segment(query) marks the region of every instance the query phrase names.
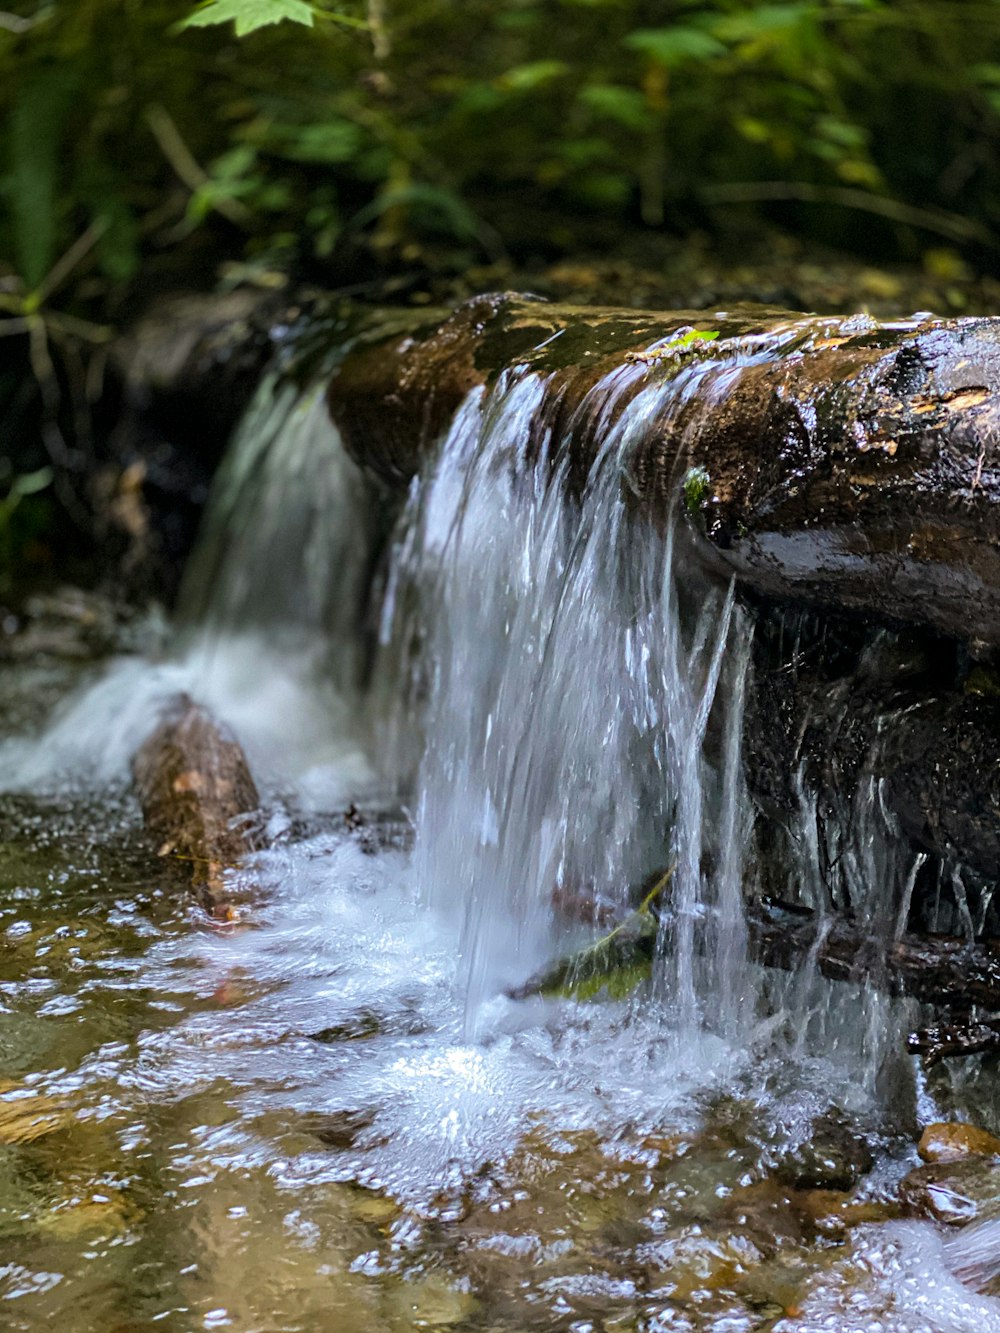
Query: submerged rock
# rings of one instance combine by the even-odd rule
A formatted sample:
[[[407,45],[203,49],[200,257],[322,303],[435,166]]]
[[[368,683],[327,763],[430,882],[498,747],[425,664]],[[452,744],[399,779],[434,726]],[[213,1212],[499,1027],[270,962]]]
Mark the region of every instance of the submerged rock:
[[[915,1213],[929,1217],[941,1223],[956,1226],[1000,1214],[1000,1161],[988,1156],[969,1156],[960,1160],[942,1161],[915,1168],[900,1183],[900,1199]]]
[[[980,1128],[964,1122],[933,1123],[925,1128],[918,1144],[918,1153],[925,1163],[940,1163],[956,1161],[972,1156],[1000,1156],[1000,1139]]]
[[[797,1190],[847,1191],[873,1166],[874,1156],[870,1143],[844,1118],[833,1112],[816,1118],[810,1137],[781,1159],[777,1169],[777,1177]]]

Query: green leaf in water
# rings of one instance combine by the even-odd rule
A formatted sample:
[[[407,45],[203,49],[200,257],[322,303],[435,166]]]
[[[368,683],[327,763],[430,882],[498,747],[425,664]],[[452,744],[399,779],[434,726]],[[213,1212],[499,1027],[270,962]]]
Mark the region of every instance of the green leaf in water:
[[[699,513],[703,504],[709,493],[710,487],[710,474],[702,467],[693,467],[685,475],[682,486],[685,507],[689,515],[693,517]]]
[[[670,867],[657,881],[634,913],[607,934],[583,949],[558,961],[510,994],[517,999],[533,997],[591,999],[604,989],[612,1000],[624,999],[649,976],[658,926],[653,905],[669,884],[674,868]]]

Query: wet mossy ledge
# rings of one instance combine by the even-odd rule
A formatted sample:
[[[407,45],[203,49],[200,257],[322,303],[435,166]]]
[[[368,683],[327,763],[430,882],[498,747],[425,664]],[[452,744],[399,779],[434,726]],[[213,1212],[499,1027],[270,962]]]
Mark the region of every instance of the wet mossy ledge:
[[[422,467],[468,392],[522,366],[549,379],[535,432],[565,439],[576,479],[585,477],[609,423],[639,393],[660,381],[676,383],[646,418],[625,481],[637,504],[661,522],[677,502],[687,510],[695,548],[706,563],[756,593],[840,609],[857,608],[890,620],[926,626],[962,640],[979,657],[1000,648],[1000,317],[941,319],[925,314],[881,322],[867,316],[804,316],[752,305],[714,312],[652,312],[562,305],[510,293],[477,297],[450,312],[424,310],[380,333],[378,320],[370,321],[331,380],[327,402],[348,451],[365,469],[391,485],[403,486]]]

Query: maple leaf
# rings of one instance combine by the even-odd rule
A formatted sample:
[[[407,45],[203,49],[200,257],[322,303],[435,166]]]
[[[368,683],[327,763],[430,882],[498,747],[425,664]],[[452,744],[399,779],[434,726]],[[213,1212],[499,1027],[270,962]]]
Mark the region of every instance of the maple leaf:
[[[211,0],[184,19],[179,26],[183,28],[212,26],[234,21],[236,36],[242,37],[266,26],[276,24],[287,20],[311,27],[314,21],[313,7],[304,0]]]

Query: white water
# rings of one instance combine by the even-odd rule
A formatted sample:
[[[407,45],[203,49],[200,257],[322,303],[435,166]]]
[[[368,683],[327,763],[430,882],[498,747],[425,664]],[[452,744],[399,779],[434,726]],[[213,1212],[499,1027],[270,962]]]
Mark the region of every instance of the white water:
[[[567,499],[558,439],[526,456],[546,386],[518,376],[465,404],[430,476],[416,485],[400,532],[383,623],[388,676],[397,671],[396,755],[418,751],[415,852],[368,854],[353,840],[330,836],[274,847],[243,876],[251,900],[248,931],[190,933],[153,946],[139,975],[177,1021],[144,1032],[134,1047],[100,1047],[73,1077],[75,1088],[114,1078],[124,1095],[169,1102],[224,1083],[242,1119],[183,1143],[185,1169],[205,1175],[262,1161],[285,1195],[345,1180],[388,1191],[419,1216],[448,1221],[479,1190],[540,1124],[555,1135],[594,1131],[608,1154],[639,1152],[653,1133],[696,1132],[706,1100],[724,1093],[754,1101],[763,1137],[807,1138],[812,1116],[835,1102],[874,1116],[868,1089],[851,1089],[858,1058],[803,1038],[789,1049],[769,1044],[754,972],[746,962],[741,905],[749,816],[740,771],[740,735],[750,633],[727,588],[715,588],[687,567],[674,525],[659,534],[630,520],[621,483],[638,427],[673,394],[708,390],[695,376],[641,392],[618,414],[611,385],[604,446],[579,501]],[[270,803],[330,811],[382,785],[364,704],[353,688],[360,655],[357,616],[369,553],[364,493],[314,395],[300,401],[266,386],[232,456],[194,599],[203,625],[168,663],[122,662],[64,707],[44,735],[0,747],[0,784],[35,791],[120,783],[159,703],[184,688],[237,732]],[[1000,1306],[957,1283],[948,1265],[983,1266],[984,1235],[945,1249],[930,1226],[911,1224],[867,1229],[844,1261],[814,1280],[800,1315],[775,1329],[952,1333],[1000,1329]],[[676,864],[655,981],[636,1003],[509,1002],[502,990],[594,930],[574,928],[553,907],[553,892],[623,907],[647,872]],[[263,1124],[289,1113],[364,1116],[350,1147],[277,1156]],[[853,884],[872,887],[882,867],[867,794],[854,827]],[[238,975],[253,978],[252,996],[225,1017],[190,1004]],[[833,1011],[794,980],[785,995],[786,1016]],[[850,997],[819,1035],[853,1031]],[[361,1037],[320,1043],[306,1039],[326,1028]],[[296,537],[287,542],[280,515],[289,507]],[[871,1010],[863,1030],[876,1034],[882,1015]],[[385,1259],[357,1259],[374,1276]]]
[[[684,589],[673,568],[674,534],[630,523],[622,484],[633,443],[676,388],[659,385],[639,393],[616,419],[612,386],[606,438],[578,503],[566,498],[565,459],[539,422],[547,389],[541,378],[526,376],[501,384],[486,402],[474,393],[457,416],[429,482],[416,490],[401,539],[386,613],[387,631],[413,644],[415,723],[425,737],[418,781],[415,873],[429,904],[462,924],[461,950],[470,1036],[482,1005],[569,945],[552,904],[554,894],[617,905],[623,915],[645,876],[674,864],[658,998],[676,1029],[690,1035],[703,1025],[702,999],[712,994],[712,1028],[739,1042],[754,1008],[742,939],[740,898],[747,820],[739,766],[742,691],[748,636],[727,592],[690,573]],[[714,715],[719,737],[713,764],[705,757],[704,738],[725,660],[728,688]],[[716,872],[703,882],[702,859],[712,853]],[[540,440],[537,458],[525,457],[530,442]]]

